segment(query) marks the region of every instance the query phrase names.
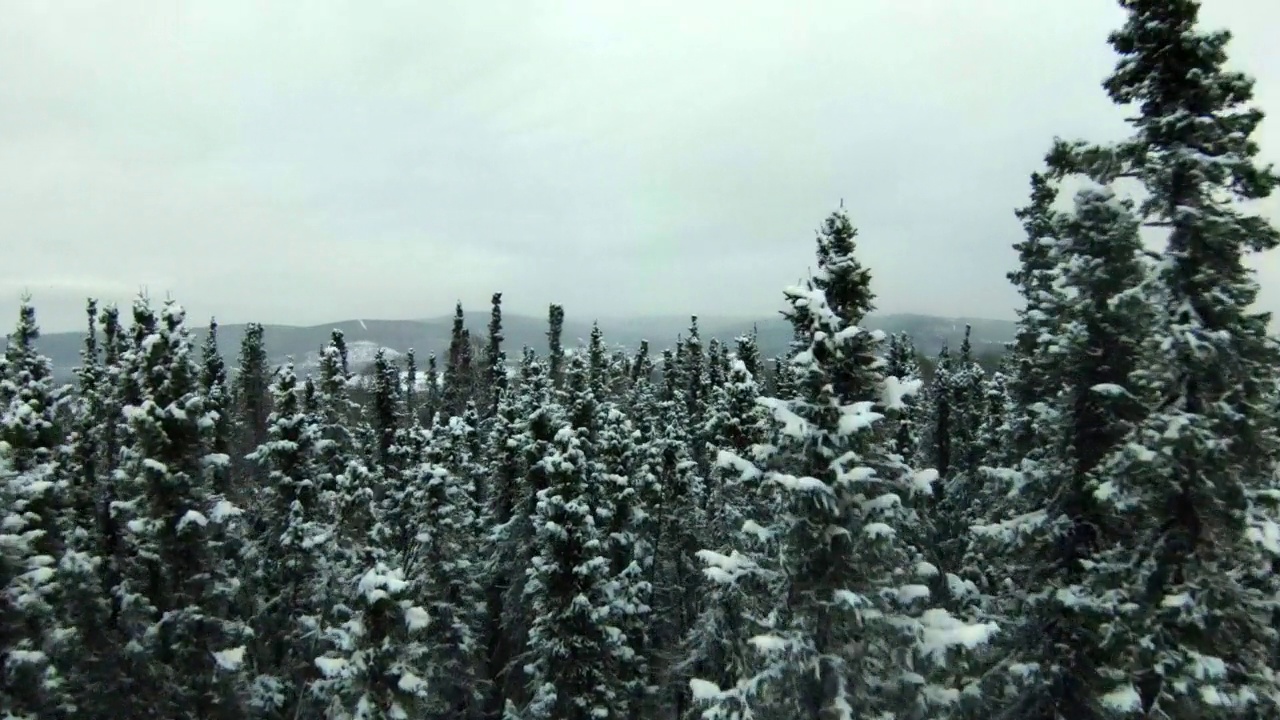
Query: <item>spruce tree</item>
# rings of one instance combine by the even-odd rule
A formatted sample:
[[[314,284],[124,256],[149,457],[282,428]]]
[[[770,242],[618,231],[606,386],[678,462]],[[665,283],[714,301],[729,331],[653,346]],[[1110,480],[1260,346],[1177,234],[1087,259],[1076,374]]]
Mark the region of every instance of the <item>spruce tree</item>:
[[[156,713],[173,718],[242,718],[239,675],[244,657],[247,629],[239,619],[229,616],[227,597],[235,580],[227,575],[222,563],[217,526],[235,512],[227,502],[215,500],[208,478],[211,423],[199,389],[199,373],[182,309],[174,302],[166,302],[158,319],[144,298],[134,302],[136,343],[126,361],[136,401],[123,408],[127,420],[121,494],[111,508],[127,530],[122,578],[114,592],[122,601],[122,620],[130,641],[130,673],[143,697]]]
[[[474,373],[470,332],[466,327],[462,303],[458,302],[455,308],[447,359],[443,375],[443,394],[441,411],[444,417],[460,416],[465,410],[467,402],[472,399],[476,381]]]
[[[1012,573],[1018,593],[1015,603],[1006,607],[1019,621],[999,642],[1006,666],[1018,670],[1019,690],[1005,702],[1018,716],[1054,718],[1107,717],[1106,698],[1111,689],[1105,670],[1117,657],[1139,651],[1126,636],[1128,607],[1114,595],[1122,546],[1131,540],[1121,520],[1097,497],[1110,481],[1106,465],[1123,450],[1122,442],[1143,414],[1143,404],[1128,388],[1132,371],[1141,357],[1141,340],[1149,331],[1147,298],[1141,293],[1145,276],[1138,225],[1129,205],[1105,190],[1085,190],[1077,195],[1074,213],[1062,223],[1053,252],[1064,295],[1062,334],[1055,340],[1056,354],[1062,364],[1065,384],[1050,402],[1044,417],[1054,420],[1051,430],[1058,440],[1041,455],[1042,472],[1020,487],[1010,503],[996,495],[983,505],[1003,509],[1006,520],[981,532],[1009,541],[997,565]],[[989,565],[988,554],[973,564]]]
[[[418,394],[419,390],[419,379],[415,352],[413,348],[409,348],[405,356],[404,397],[402,411],[406,423],[412,426],[419,422],[418,412],[419,408]]]
[[[901,409],[888,424],[888,446],[891,451],[910,461],[915,459],[920,449],[920,426],[924,420],[921,404],[917,396],[914,394],[905,398]],[[895,377],[900,385],[915,381],[920,382],[922,377],[913,341],[905,332],[890,336],[885,358],[886,364],[884,370],[886,377]]]
[[[513,387],[504,383],[498,386],[499,397],[487,440],[486,457],[492,485],[485,511],[489,529],[481,539],[482,557],[488,559],[483,568],[486,585],[485,603],[488,614],[485,623],[485,670],[487,699],[483,706],[484,718],[501,718],[508,699],[508,681],[519,645],[517,614],[507,606],[507,600],[523,569],[519,564],[521,548],[516,540],[520,525],[517,512],[521,502],[522,484],[525,472],[518,401]]]
[[[502,345],[504,339],[502,320],[502,293],[494,293],[491,300],[491,312],[486,349],[485,365],[487,397],[483,406],[483,417],[487,418],[495,415],[502,392],[502,387],[506,382],[506,358]]]
[[[1114,687],[1109,704],[1174,717],[1237,717],[1247,705],[1262,716],[1276,713],[1277,681],[1273,667],[1277,629],[1271,615],[1277,583],[1270,569],[1280,548],[1264,540],[1275,527],[1273,466],[1277,458],[1276,436],[1263,405],[1269,388],[1275,387],[1276,345],[1267,337],[1268,314],[1252,310],[1258,288],[1245,256],[1275,248],[1280,241],[1278,229],[1240,204],[1270,196],[1278,180],[1271,167],[1258,164],[1255,134],[1263,115],[1252,103],[1253,80],[1225,67],[1230,32],[1198,29],[1199,3],[1189,0],[1123,0],[1128,20],[1108,40],[1121,59],[1103,85],[1114,103],[1132,108],[1132,137],[1108,148],[1059,143],[1049,160],[1060,170],[1081,170],[1104,182],[1120,175],[1141,181],[1147,193],[1136,209],[1142,223],[1168,232],[1157,274],[1162,312],[1148,338],[1146,360],[1133,374],[1141,395],[1157,397],[1153,410],[1128,439],[1135,447],[1116,462],[1102,494],[1128,517],[1133,536],[1128,561],[1134,569],[1119,590],[1142,608],[1132,632],[1146,642],[1104,675]]]
[[[245,497],[251,497],[262,479],[256,475],[256,470],[245,458],[265,441],[270,407],[270,390],[271,374],[265,343],[265,329],[260,323],[248,323],[240,347],[234,383],[234,395],[236,422],[239,430],[238,439],[234,446],[235,469],[239,471],[241,486],[238,492]],[[212,328],[210,337],[215,337]]]
[[[423,716],[422,710],[432,698],[431,685],[425,678],[427,670],[427,645],[419,639],[434,620],[428,611],[413,601],[419,593],[414,581],[401,570],[376,559],[379,553],[371,549],[368,554],[371,566],[354,577],[349,585],[349,598],[336,609],[336,622],[326,627],[325,636],[330,648],[314,662],[321,676],[314,684],[313,692],[324,706],[326,717],[356,720],[406,720]]]
[[[558,388],[562,385],[565,354],[563,346],[563,336],[564,310],[562,305],[552,304],[549,308],[548,329],[547,333],[548,343],[548,374],[552,387]]]
[[[620,697],[611,648],[609,585],[609,561],[606,544],[591,503],[590,466],[594,401],[586,387],[586,370],[580,354],[571,357],[567,378],[569,386],[582,388],[575,397],[571,415],[575,420],[559,429],[547,455],[540,462],[545,472],[546,486],[537,492],[533,524],[537,543],[524,593],[534,617],[529,636],[530,700],[523,716],[529,720],[583,720],[613,717]]]
[[[61,593],[58,611],[60,625],[58,641],[54,645],[53,660],[61,677],[65,679],[65,699],[78,717],[104,719],[129,714],[126,704],[113,702],[119,684],[117,656],[122,643],[112,631],[111,603],[103,584],[105,567],[100,522],[100,502],[109,483],[111,464],[104,454],[104,430],[115,421],[108,413],[110,394],[97,329],[100,314],[96,300],[87,302],[88,326],[77,374],[77,398],[70,416],[73,429],[60,451],[60,471],[68,485],[63,517],[64,551],[57,568]]]
[[[1057,266],[1051,254],[1057,240],[1058,214],[1052,207],[1058,196],[1057,183],[1046,173],[1036,173],[1031,176],[1031,195],[1029,204],[1015,212],[1023,225],[1027,237],[1013,246],[1019,257],[1019,268],[1007,275],[1023,299],[1019,309],[1016,336],[1011,351],[1014,372],[1009,384],[1012,408],[1011,426],[1012,436],[1011,455],[1016,458],[1027,458],[1043,442],[1037,430],[1039,405],[1056,391],[1056,373],[1058,366],[1048,345],[1058,333],[1061,321],[1062,292],[1056,282]]]
[[[702,586],[707,594],[705,606],[686,641],[688,666],[694,688],[709,681],[717,688],[735,688],[738,682],[752,675],[756,652],[751,648],[750,639],[766,630],[764,618],[775,605],[779,576],[769,572],[769,554],[775,547],[766,535],[754,531],[778,511],[777,496],[760,482],[761,477],[752,464],[758,448],[768,440],[769,418],[766,408],[756,402],[761,393],[745,362],[735,358],[725,386],[717,388],[707,434],[717,457],[709,488],[708,547],[696,554],[705,565]],[[754,348],[750,337],[739,338],[739,354],[750,357]]]
[[[225,365],[218,346],[217,333],[218,327],[216,319],[211,319],[202,353],[200,381],[210,418],[214,424],[212,430],[212,452],[230,459],[234,429],[233,402]],[[220,467],[215,474],[213,490],[216,494],[226,497],[232,494],[228,467]]]
[[[61,597],[66,590],[57,567],[65,549],[65,524],[67,479],[58,472],[57,460],[63,432],[55,412],[59,393],[52,387],[52,365],[35,347],[40,334],[30,297],[23,298],[15,331],[8,337],[0,383],[0,462],[3,466],[4,519],[0,549],[0,708],[16,717],[63,717],[72,705],[56,662]]]
[[[917,522],[916,496],[927,487],[933,473],[915,473],[881,444],[874,429],[883,412],[894,410],[900,398],[888,398],[876,351],[882,335],[857,326],[872,308],[869,272],[853,257],[855,231],[843,211],[829,217],[818,236],[818,268],[812,281],[786,291],[797,336],[808,342],[792,359],[799,372],[797,396],[761,400],[770,409],[774,428],[769,449],[761,459],[765,479],[783,491],[787,510],[767,520],[766,528],[782,538],[779,570],[787,579],[784,605],[777,607],[774,627],[751,641],[765,652],[765,661],[733,688],[719,688],[710,683],[693,685],[697,696],[723,711],[727,702],[761,703],[786,716],[811,718],[877,716],[927,712],[930,705],[950,697],[914,661],[942,653],[951,644],[976,644],[992,629],[985,626],[969,626],[928,604],[929,589],[912,576],[921,574],[923,557],[912,527]]]
[[[376,465],[389,475],[389,481],[394,481],[396,466],[395,450],[398,433],[402,427],[403,407],[401,382],[398,368],[388,356],[385,349],[380,348],[375,354],[373,368],[372,418],[376,446],[372,449]]]
[[[318,654],[317,635],[327,602],[333,533],[319,495],[317,453],[321,437],[317,416],[302,407],[292,361],[277,369],[272,387],[272,412],[268,422],[268,438],[248,459],[263,467],[266,483],[262,508],[262,547],[255,555],[257,581],[269,591],[260,596],[254,619],[254,653],[258,674],[250,704],[261,716],[286,718],[304,716],[315,711],[306,685],[318,676],[313,661]]]

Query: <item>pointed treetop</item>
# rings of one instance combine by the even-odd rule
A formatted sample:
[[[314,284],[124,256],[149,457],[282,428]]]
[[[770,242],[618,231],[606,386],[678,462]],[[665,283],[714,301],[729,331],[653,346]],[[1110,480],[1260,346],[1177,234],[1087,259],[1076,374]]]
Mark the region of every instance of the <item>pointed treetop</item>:
[[[861,323],[864,317],[874,310],[874,296],[870,287],[870,272],[859,263],[855,257],[857,232],[844,211],[840,209],[830,215],[817,233],[817,253],[818,267],[814,275],[813,286],[825,294],[828,307],[848,324],[853,325]]]

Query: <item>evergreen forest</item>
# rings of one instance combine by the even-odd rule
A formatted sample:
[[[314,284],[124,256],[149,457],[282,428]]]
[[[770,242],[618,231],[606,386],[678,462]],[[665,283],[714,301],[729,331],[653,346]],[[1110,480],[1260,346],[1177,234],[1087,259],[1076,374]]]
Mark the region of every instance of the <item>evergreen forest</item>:
[[[1260,310],[1250,257],[1280,245],[1280,231],[1253,207],[1276,188],[1277,173],[1259,161],[1252,79],[1228,67],[1229,32],[1201,28],[1195,0],[1119,0],[1128,20],[1108,37],[1117,62],[1101,88],[1127,116],[1128,135],[1116,142],[1051,138],[1017,215],[1025,229],[1009,279],[1019,292],[1018,333],[995,368],[983,368],[969,346],[919,349],[936,358],[926,380],[911,338],[861,326],[875,306],[870,269],[858,262],[856,224],[842,208],[820,222],[810,275],[778,296],[795,335],[789,354],[763,358],[753,337],[703,338],[695,317],[681,337],[620,353],[597,330],[581,348],[563,345],[564,308],[549,306],[545,347],[507,347],[499,292],[487,328],[467,328],[460,304],[447,355],[377,357],[367,373],[351,366],[342,332],[335,332],[309,376],[268,360],[262,326],[250,326],[234,362],[223,361],[215,327],[197,344],[180,304],[140,297],[127,309],[88,300],[83,355],[72,384],[55,384],[30,298],[23,301],[0,363],[0,715],[3,720],[1120,720],[1280,719],[1280,344]]]

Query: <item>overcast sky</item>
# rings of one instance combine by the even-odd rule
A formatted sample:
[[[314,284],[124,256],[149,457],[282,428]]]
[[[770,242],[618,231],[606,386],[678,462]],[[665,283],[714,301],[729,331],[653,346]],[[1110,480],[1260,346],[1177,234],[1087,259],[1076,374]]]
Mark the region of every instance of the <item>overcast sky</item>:
[[[827,1],[647,0],[432,2],[207,0],[198,2],[0,0],[0,295],[13,300],[29,288],[48,331],[79,327],[86,295],[126,302],[144,284],[157,298],[169,291],[198,318],[307,324],[350,318],[412,318],[448,314],[455,299],[482,311],[492,290],[504,291],[511,311],[541,313],[555,300],[576,317],[646,314],[764,315],[781,307],[781,290],[812,266],[813,231],[843,197],[859,230],[883,310],[1010,318],[1015,296],[1004,279],[1020,229],[1011,210],[1025,201],[1027,179],[1054,135],[1112,139],[1123,125],[1098,85],[1114,62],[1104,37],[1123,20],[1113,0],[838,0]],[[1233,29],[1232,63],[1258,78],[1258,103],[1272,115],[1259,137],[1265,157],[1280,160],[1280,4],[1272,0],[1205,0],[1204,20]],[[1261,262],[1265,305],[1280,311],[1280,257]]]

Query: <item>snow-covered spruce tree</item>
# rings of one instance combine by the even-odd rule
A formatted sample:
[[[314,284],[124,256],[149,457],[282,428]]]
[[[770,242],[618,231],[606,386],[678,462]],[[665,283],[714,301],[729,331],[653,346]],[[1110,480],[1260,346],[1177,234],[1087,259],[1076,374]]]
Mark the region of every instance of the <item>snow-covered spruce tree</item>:
[[[360,443],[354,431],[361,421],[361,407],[351,399],[343,339],[339,331],[335,331],[331,341],[321,352],[317,398],[321,439],[317,447],[318,459],[317,480],[321,502],[339,523],[344,537],[353,540],[361,539],[368,528],[368,503],[373,501],[367,479],[369,472],[361,457]],[[345,568],[353,573],[355,568]]]
[[[398,433],[402,426],[403,402],[399,370],[383,348],[379,348],[375,355],[373,364],[372,419],[375,446],[371,454],[375,462],[387,476],[387,482],[395,482],[397,460],[395,451]]]
[[[713,389],[721,387],[724,383],[730,369],[729,359],[724,345],[717,338],[713,338],[708,342],[707,363],[704,379],[704,395],[706,402],[710,402]]]
[[[432,660],[433,709],[428,717],[444,719],[468,717],[480,707],[484,690],[479,685],[483,644],[480,637],[485,617],[484,578],[477,573],[483,567],[480,562],[482,505],[478,488],[487,483],[477,428],[478,418],[474,403],[468,403],[462,416],[449,418],[447,426],[434,429],[428,460],[415,483],[429,489],[427,512],[418,523],[420,544],[411,569],[428,576],[424,594],[434,623],[429,631]]]
[[[52,385],[52,365],[36,348],[39,330],[30,297],[23,298],[15,331],[8,338],[0,384],[0,454],[7,471],[0,571],[0,709],[16,717],[61,717],[71,709],[69,691],[54,662],[63,589],[58,564],[63,555],[68,507],[64,502],[69,483],[56,464],[63,433],[55,413],[59,394]]]
[[[1007,275],[1024,301],[1019,309],[1016,336],[1011,350],[1013,374],[1010,380],[1012,445],[1009,451],[1017,466],[1043,444],[1037,432],[1040,403],[1052,396],[1060,386],[1056,381],[1058,365],[1051,353],[1051,342],[1059,333],[1063,293],[1057,285],[1056,263],[1051,255],[1057,239],[1058,214],[1052,207],[1058,196],[1057,183],[1046,172],[1031,175],[1030,203],[1015,212],[1024,228],[1027,237],[1013,246],[1019,257],[1019,267]]]
[[[225,365],[218,346],[217,325],[216,319],[211,319],[202,353],[200,381],[210,419],[213,424],[211,431],[211,452],[229,457],[232,451],[235,426],[233,410],[234,403]],[[218,467],[214,474],[212,490],[215,494],[225,497],[231,496],[230,466]]]
[[[606,400],[610,384],[610,373],[609,360],[604,342],[603,335],[598,323],[593,324],[586,351],[587,355],[587,365],[585,382],[593,397],[600,401]]]
[[[945,572],[955,572],[961,564],[967,543],[969,526],[978,519],[975,515],[976,505],[986,483],[986,474],[981,471],[983,459],[979,433],[986,415],[985,372],[973,358],[970,326],[966,326],[959,353],[943,376],[949,386],[943,390],[947,396],[947,427],[950,437],[945,440],[948,451],[947,473],[940,476],[942,484],[933,519],[937,534],[937,558]],[[938,427],[941,433],[941,414]]]
[[[482,406],[482,417],[486,419],[492,417],[496,412],[507,378],[506,355],[503,348],[502,292],[492,294],[490,319],[487,339],[485,361],[486,387],[487,393]]]
[[[1123,547],[1132,540],[1123,521],[1096,494],[1110,485],[1108,459],[1124,451],[1122,442],[1143,413],[1143,404],[1128,388],[1130,375],[1142,352],[1140,344],[1150,331],[1141,241],[1130,205],[1117,199],[1111,191],[1091,189],[1077,194],[1074,213],[1062,222],[1052,253],[1064,298],[1055,348],[1065,382],[1042,415],[1054,423],[1046,432],[1055,442],[1039,456],[1041,471],[1020,487],[1010,504],[997,495],[983,499],[983,509],[1001,508],[1006,515],[998,523],[978,527],[978,547],[987,536],[995,540],[996,553],[975,552],[974,564],[1000,568],[1011,576],[1014,595],[999,608],[1011,621],[996,647],[1000,673],[993,677],[997,688],[1014,686],[1006,698],[991,692],[983,711],[989,712],[994,705],[1011,716],[1050,719],[1111,717],[1107,697],[1117,676],[1106,677],[1115,660],[1139,650],[1131,630],[1128,601],[1116,592],[1128,571]]]
[[[250,704],[257,716],[271,718],[310,717],[318,710],[306,687],[317,675],[313,659],[318,655],[320,622],[327,605],[333,532],[317,492],[317,450],[321,435],[316,416],[302,408],[293,362],[287,362],[277,370],[272,387],[272,413],[268,418],[267,440],[248,458],[262,467],[266,483],[261,504],[262,548],[255,555],[258,567],[254,569],[255,581],[264,589],[254,613],[253,659],[258,674]]]
[[[404,398],[402,411],[406,424],[411,426],[419,421],[418,416],[419,404],[418,400],[419,386],[419,377],[415,349],[409,348],[405,354],[404,389]]]
[[[520,445],[518,441],[519,421],[514,389],[508,369],[502,329],[501,292],[493,294],[486,359],[486,366],[490,396],[486,420],[475,439],[483,445],[478,453],[477,466],[487,478],[484,502],[480,509],[476,544],[483,582],[485,612],[480,633],[482,648],[480,673],[482,698],[478,705],[479,716],[489,720],[500,720],[507,703],[506,687],[512,662],[517,649],[514,633],[510,632],[505,603],[517,573],[522,572],[517,566],[520,549],[511,543],[514,516],[520,500],[521,481],[524,471]]]
[[[985,386],[986,373],[974,356],[971,338],[971,326],[966,325],[962,343],[951,374],[953,407],[953,436],[952,445],[958,463],[957,472],[973,477],[983,461],[978,435],[986,414]]]
[[[569,359],[565,381],[575,391],[570,416],[574,421],[559,428],[548,454],[541,460],[548,484],[538,492],[533,522],[537,547],[528,572],[529,580],[524,590],[533,618],[529,634],[529,658],[525,668],[530,678],[530,700],[522,716],[528,720],[603,720],[615,716],[620,698],[612,646],[616,636],[609,595],[609,561],[607,540],[594,515],[590,471],[594,413],[594,400],[586,387],[586,368],[579,353]]]
[[[440,410],[441,402],[441,378],[438,368],[438,363],[435,353],[429,353],[427,367],[424,373],[424,394],[422,400],[422,406],[419,412],[419,416],[423,421],[424,426],[430,427],[436,414]]]
[[[205,401],[210,447],[206,459],[206,472],[213,503],[225,500],[232,504],[248,490],[244,483],[243,473],[257,469],[247,457],[233,459],[231,453],[237,452],[236,400],[219,347],[216,320],[211,319],[202,351],[200,366],[200,386]],[[251,547],[251,530],[245,522],[221,523],[218,530],[223,562],[229,577],[240,578],[242,564],[254,565],[254,555],[265,548]],[[269,589],[258,586],[247,577],[230,599],[230,613],[240,617],[250,617],[258,592]],[[240,478],[235,475],[237,467],[243,472]]]
[[[265,329],[260,323],[248,323],[242,338],[234,380],[233,391],[237,432],[237,440],[233,445],[234,470],[238,470],[238,480],[242,486],[237,491],[246,498],[251,497],[263,479],[256,475],[257,469],[244,458],[262,444],[265,439],[270,408],[271,371],[265,345]]]
[[[119,481],[121,493],[111,508],[126,530],[124,564],[119,586],[112,590],[122,603],[122,622],[129,640],[129,673],[141,698],[155,714],[172,718],[243,718],[239,677],[248,631],[241,619],[228,616],[226,599],[235,580],[227,575],[222,559],[217,525],[234,512],[227,502],[215,500],[208,479],[210,422],[199,387],[199,371],[181,307],[169,300],[157,320],[147,300],[139,298],[133,306],[137,341],[125,361],[135,396],[124,409],[127,426]]]
[[[442,406],[440,410],[444,418],[461,415],[465,410],[467,402],[472,399],[476,381],[472,355],[471,336],[465,325],[465,317],[461,301],[456,304],[446,363],[443,374]]]
[[[642,648],[643,661],[648,669],[647,687],[642,688],[624,679],[629,698],[628,710],[632,719],[646,718],[658,713],[664,699],[659,696],[665,662],[662,629],[658,616],[657,584],[666,582],[657,549],[663,538],[664,517],[662,511],[667,493],[663,485],[663,472],[665,448],[662,393],[647,355],[639,360],[650,369],[641,373],[628,398],[632,428],[631,440],[632,450],[627,465],[631,468],[630,481],[634,506],[630,514],[633,555],[638,576],[629,579],[647,598],[648,611],[645,616],[635,616],[636,623],[626,625],[624,632],[631,648]],[[620,678],[626,679],[627,668],[621,667]],[[640,689],[642,697],[637,697],[635,689]]]
[[[617,717],[644,718],[650,692],[649,637],[652,585],[648,577],[652,562],[652,542],[644,533],[648,517],[636,467],[642,456],[636,446],[637,435],[630,420],[614,401],[604,401],[596,408],[597,433],[589,483],[595,494],[594,507],[597,524],[603,531],[609,559],[607,592],[611,606],[609,623],[617,630],[612,646],[619,695],[616,710]]]
[[[547,375],[553,388],[559,388],[563,381],[563,377],[565,354],[563,346],[563,334],[564,312],[563,306],[556,304],[550,304],[549,309],[547,338],[548,338],[548,362]]]
[[[121,324],[118,307],[111,303],[103,309],[100,323],[102,330],[102,362],[103,382],[101,422],[98,428],[100,434],[102,473],[103,479],[97,504],[100,553],[102,557],[101,570],[101,585],[108,593],[119,584],[124,549],[121,539],[122,529],[112,510],[114,502],[119,495],[121,448],[125,427],[123,407],[130,392],[136,400],[137,395],[131,387],[122,361],[127,351],[127,337]],[[122,629],[119,621],[120,599],[111,595],[111,632],[119,636]]]
[[[920,402],[916,395],[905,397],[902,408],[887,422],[888,428],[887,447],[907,461],[915,460],[920,447],[920,426],[924,419]],[[922,376],[916,355],[916,349],[910,336],[904,332],[890,336],[885,357],[886,363],[884,369],[885,377],[895,377],[901,382],[920,380]]]
[[[702,434],[704,429],[706,406],[709,399],[706,381],[706,354],[698,327],[697,316],[692,316],[688,336],[682,343],[683,350],[682,379],[684,387],[685,417],[689,439],[689,453],[698,465],[700,471],[704,470],[706,465]]]
[[[665,397],[655,409],[657,426],[645,455],[654,491],[648,509],[654,516],[653,536],[654,562],[651,572],[653,619],[651,634],[654,673],[658,684],[668,689],[671,712],[681,716],[690,705],[687,677],[681,667],[683,656],[682,643],[701,611],[701,565],[696,554],[703,549],[706,526],[706,485],[693,452],[693,430],[701,435],[701,428],[690,428],[686,390],[690,387],[690,357],[697,357],[688,343],[680,342],[680,352],[664,354]]]
[[[1253,80],[1226,69],[1228,31],[1204,32],[1197,27],[1199,3],[1189,0],[1123,0],[1128,21],[1108,39],[1121,58],[1103,85],[1115,104],[1132,107],[1132,137],[1110,148],[1060,143],[1050,157],[1057,167],[1080,169],[1103,181],[1122,175],[1140,181],[1147,192],[1137,210],[1143,223],[1168,232],[1158,269],[1162,311],[1147,341],[1151,359],[1135,372],[1135,382],[1160,400],[1129,439],[1132,449],[1108,465],[1108,484],[1099,488],[1112,507],[1126,512],[1134,534],[1127,560],[1132,569],[1117,592],[1142,608],[1132,632],[1144,643],[1105,675],[1115,688],[1108,697],[1112,706],[1172,717],[1240,717],[1251,704],[1258,717],[1275,715],[1280,704],[1280,677],[1274,666],[1277,627],[1272,614],[1276,594],[1275,490],[1276,436],[1263,401],[1276,381],[1276,345],[1267,336],[1268,315],[1251,309],[1259,289],[1244,256],[1280,245],[1280,231],[1240,203],[1269,197],[1278,182],[1274,171],[1257,163],[1258,147],[1253,136],[1264,114],[1252,105]]]
[[[88,327],[82,352],[82,364],[77,371],[78,391],[70,413],[71,432],[59,450],[59,474],[67,483],[62,522],[64,549],[56,570],[60,594],[56,608],[59,624],[51,655],[60,677],[64,679],[65,700],[75,708],[76,716],[95,719],[116,717],[127,709],[111,699],[118,686],[118,664],[115,659],[121,644],[112,631],[110,600],[103,585],[103,564],[99,504],[110,469],[102,453],[103,428],[115,421],[106,415],[108,389],[97,329],[99,314],[97,302],[89,299],[87,306]]]
[[[717,460],[709,481],[708,547],[696,554],[705,565],[702,588],[706,598],[704,607],[686,639],[687,665],[691,676],[721,688],[735,688],[738,682],[752,675],[756,654],[749,641],[766,630],[764,617],[777,605],[781,576],[767,568],[774,568],[772,553],[777,548],[760,522],[776,516],[780,509],[774,488],[763,485],[751,462],[756,460],[756,450],[768,441],[770,413],[757,400],[761,392],[742,359],[734,359],[725,385],[716,389],[708,424],[708,436]],[[739,338],[739,354],[750,356],[754,346],[751,338]]]
[[[791,397],[796,391],[796,383],[795,370],[789,361],[789,357],[775,357],[772,362],[773,372],[771,381],[764,389],[773,397]]]
[[[514,547],[515,571],[504,602],[505,626],[515,659],[508,667],[504,690],[508,707],[517,710],[528,703],[530,684],[525,663],[529,633],[534,617],[524,595],[529,581],[526,571],[537,551],[534,522],[537,510],[538,493],[548,486],[547,465],[541,460],[552,452],[551,445],[559,428],[564,424],[562,406],[557,402],[548,373],[533,351],[526,346],[521,364],[519,392],[515,399],[515,416],[519,431],[515,441],[519,450],[524,474],[520,480],[516,497],[517,501],[511,522],[502,530]]]
[[[773,629],[751,640],[764,654],[753,675],[732,688],[716,688],[709,682],[693,684],[696,693],[716,711],[731,701],[763,706],[785,717],[836,718],[909,716],[953,699],[953,691],[928,682],[925,660],[941,655],[950,644],[976,644],[993,630],[988,626],[970,626],[927,604],[929,590],[914,577],[921,571],[921,550],[914,546],[915,498],[933,480],[933,471],[915,473],[879,443],[874,428],[883,408],[899,398],[887,398],[876,350],[882,336],[856,326],[873,306],[868,273],[853,256],[855,231],[842,210],[829,217],[818,236],[818,268],[812,281],[786,291],[797,336],[808,338],[807,347],[792,358],[799,375],[799,391],[795,397],[762,399],[774,418],[774,436],[762,462],[764,478],[786,494],[786,511],[766,521],[783,543],[779,569],[786,577],[785,604],[778,608]]]
[[[512,663],[519,648],[518,632],[513,629],[517,617],[507,607],[507,598],[523,569],[519,564],[522,548],[515,540],[520,526],[517,515],[522,499],[522,486],[526,470],[520,436],[522,427],[516,390],[504,377],[497,387],[498,396],[496,410],[491,420],[485,455],[491,487],[484,513],[489,527],[480,544],[486,586],[485,601],[487,612],[485,632],[485,675],[487,698],[483,705],[483,718],[494,720],[501,717],[508,699],[507,688]]]
[[[1001,371],[997,370],[985,379],[983,386],[983,397],[977,431],[975,437],[976,451],[980,459],[980,472],[984,468],[998,468],[1007,467],[1011,463],[1012,431],[1010,420],[1010,411],[1011,405],[1008,384],[1008,377]]]
[[[747,372],[755,381],[758,387],[762,387],[759,379],[764,370],[764,365],[760,354],[758,336],[754,329],[752,334],[740,336],[735,340],[736,346],[733,358],[741,362]]]
[[[953,396],[954,382],[952,376],[954,365],[948,348],[944,343],[935,361],[933,375],[926,391],[926,403],[929,413],[926,417],[916,464],[935,469],[941,477],[949,477],[955,460],[952,446],[955,418]],[[932,500],[936,504],[942,500],[945,487],[937,487]]]
[[[425,676],[428,668],[427,645],[419,638],[434,620],[426,609],[413,602],[419,591],[404,572],[376,559],[380,553],[371,547],[367,552],[371,565],[367,570],[354,576],[347,589],[350,599],[336,608],[337,622],[325,629],[329,649],[314,661],[321,676],[312,686],[312,693],[325,709],[324,716],[329,720],[407,720],[424,717],[422,709],[432,698],[432,690]]]
[[[636,353],[632,361],[629,378],[632,388],[642,380],[651,381],[654,369],[650,353],[650,345],[648,340],[641,340]]]

